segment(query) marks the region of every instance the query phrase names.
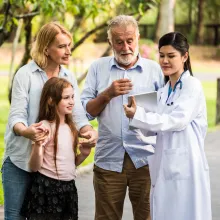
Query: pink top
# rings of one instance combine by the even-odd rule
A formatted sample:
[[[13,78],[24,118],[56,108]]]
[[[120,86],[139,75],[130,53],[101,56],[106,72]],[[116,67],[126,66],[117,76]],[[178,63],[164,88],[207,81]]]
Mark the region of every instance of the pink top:
[[[54,144],[53,137],[48,139],[50,140],[47,143],[44,148],[44,153],[43,162],[41,168],[40,167],[39,172],[48,177],[61,180],[66,181],[72,180],[76,178],[75,159],[75,154],[73,150],[73,137],[70,129],[68,125],[66,124],[60,124],[58,132],[58,142],[56,160],[58,175],[57,174],[53,157],[54,153]],[[54,134],[55,128],[55,123],[50,123],[47,121],[43,121],[44,125],[47,126],[50,131],[50,134]]]

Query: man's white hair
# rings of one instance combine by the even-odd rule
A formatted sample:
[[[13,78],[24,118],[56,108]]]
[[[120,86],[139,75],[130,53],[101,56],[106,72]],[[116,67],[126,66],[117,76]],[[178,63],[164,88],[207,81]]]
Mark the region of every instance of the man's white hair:
[[[118,16],[117,16],[110,21],[108,25],[107,36],[108,34],[108,40],[109,40],[111,44],[112,42],[112,29],[115,27],[120,27],[124,26],[125,27],[129,25],[132,25],[136,30],[136,37],[138,38],[140,34],[139,33],[138,23],[134,17],[132,16],[124,15],[120,15]]]

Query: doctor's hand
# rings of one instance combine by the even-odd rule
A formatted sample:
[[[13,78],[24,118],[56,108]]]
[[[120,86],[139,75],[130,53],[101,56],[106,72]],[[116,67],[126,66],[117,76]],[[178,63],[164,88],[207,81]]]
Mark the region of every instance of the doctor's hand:
[[[136,107],[136,102],[134,97],[132,96],[130,101],[132,102],[128,105],[123,105],[125,113],[128,118],[133,118],[135,114],[137,106]]]
[[[131,82],[132,81],[126,78],[123,79],[121,79],[113,81],[111,85],[104,91],[109,97],[109,99],[111,99],[120,95],[123,95],[129,93],[130,90],[132,90],[132,86],[133,86]]]

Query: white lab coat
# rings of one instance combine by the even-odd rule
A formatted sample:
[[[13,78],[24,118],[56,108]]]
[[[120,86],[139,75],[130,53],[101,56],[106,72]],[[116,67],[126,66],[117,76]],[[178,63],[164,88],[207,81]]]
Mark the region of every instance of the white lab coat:
[[[204,150],[204,140],[206,133],[207,126],[206,105],[201,83],[196,78],[192,77],[187,70],[182,76],[182,89],[180,82],[177,86],[176,90],[171,93],[167,101],[169,83],[163,88],[158,91],[158,108],[157,113],[146,113],[143,108],[138,107],[133,119],[131,120],[130,125],[136,127],[149,131],[157,132],[157,141],[154,155],[149,157],[149,161],[151,177],[151,220],[211,220],[211,199],[210,190],[209,169]]]

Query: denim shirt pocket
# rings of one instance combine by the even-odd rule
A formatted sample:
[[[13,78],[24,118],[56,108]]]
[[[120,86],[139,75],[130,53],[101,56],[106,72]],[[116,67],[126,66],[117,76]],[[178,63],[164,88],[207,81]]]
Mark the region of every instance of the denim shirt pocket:
[[[168,149],[164,150],[163,161],[163,171],[165,180],[180,180],[187,179],[191,176],[190,169],[190,160],[188,151],[184,148],[176,148],[174,149]]]

